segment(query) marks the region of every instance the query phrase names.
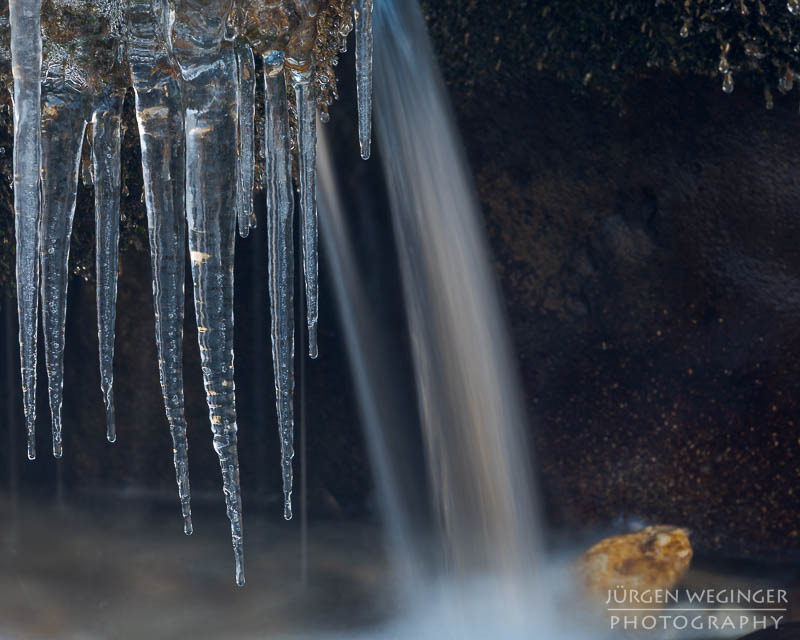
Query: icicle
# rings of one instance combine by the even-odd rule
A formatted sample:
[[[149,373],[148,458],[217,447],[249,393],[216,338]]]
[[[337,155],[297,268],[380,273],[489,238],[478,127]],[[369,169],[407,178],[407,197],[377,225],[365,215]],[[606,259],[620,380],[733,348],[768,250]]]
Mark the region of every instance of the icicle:
[[[303,230],[302,248],[306,293],[306,305],[309,348],[309,357],[314,358],[318,356],[317,335],[318,305],[318,260],[317,249],[318,227],[316,199],[316,124],[317,110],[316,97],[313,80],[313,68],[311,64],[302,65],[293,59],[287,59],[286,64],[289,71],[290,82],[295,91],[298,119],[297,147],[298,151],[298,164],[300,176],[301,226]]]
[[[195,3],[190,0],[178,0],[172,10],[172,49],[181,71],[186,145],[186,209],[199,345],[214,445],[221,468],[227,511],[230,522],[236,569],[236,584],[242,586],[245,582],[243,562],[242,512],[240,493],[235,398],[233,341],[234,255],[236,224],[237,167],[236,122],[236,56],[231,45],[221,39],[228,12],[224,3]]]
[[[184,169],[184,142],[181,93],[179,83],[170,71],[170,62],[158,38],[159,29],[152,12],[150,0],[138,0],[131,3],[128,13],[129,40],[128,51],[136,102],[135,107],[140,139],[145,200],[147,212],[153,286],[156,340],[159,357],[159,375],[173,447],[173,458],[186,535],[192,533],[188,460],[183,382],[183,334],[185,266]]]
[[[372,18],[373,0],[355,0],[353,7],[354,9],[356,36],[356,59],[359,133],[361,156],[364,160],[369,159],[371,152],[373,61],[373,39]]]
[[[16,243],[16,275],[22,386],[26,424],[28,457],[33,460],[36,456],[35,439],[39,265],[38,231],[40,212],[40,146],[41,128],[40,78],[42,59],[42,47],[40,25],[41,0],[9,0],[13,81],[14,123],[14,212]]]
[[[118,270],[118,248],[120,209],[121,117],[124,94],[109,87],[99,98],[95,105],[92,120],[92,170],[95,193],[97,299],[98,334],[101,384],[106,410],[107,440],[114,443],[116,439],[115,416],[113,398],[113,373],[115,326]]]
[[[294,416],[293,402],[294,388],[294,256],[293,225],[294,197],[292,179],[291,139],[284,67],[284,52],[272,51],[264,55],[265,111],[265,186],[267,205],[269,251],[269,291],[271,307],[271,335],[277,411],[281,452],[282,475],[284,496],[284,516],[288,521],[292,516],[292,507]]]
[[[88,94],[72,88],[62,80],[44,83],[42,91],[42,118],[41,155],[42,201],[39,234],[41,258],[41,292],[42,320],[52,423],[52,444],[54,457],[62,457],[62,427],[61,412],[63,397],[64,348],[70,238],[75,208],[83,141],[88,115]]]
[[[239,40],[236,44],[237,70],[237,91],[238,135],[239,147],[237,159],[239,170],[237,184],[237,213],[239,232],[242,237],[247,237],[250,228],[255,226],[255,218],[252,199],[254,184],[254,138],[255,104],[255,65],[252,49],[246,42]]]

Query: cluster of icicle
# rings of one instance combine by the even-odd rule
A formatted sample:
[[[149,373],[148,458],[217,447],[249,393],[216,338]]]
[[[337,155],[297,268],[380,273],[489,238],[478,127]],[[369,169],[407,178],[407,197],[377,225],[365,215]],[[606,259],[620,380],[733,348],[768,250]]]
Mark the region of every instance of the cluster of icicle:
[[[314,49],[320,41],[316,17],[334,3],[352,13],[337,34],[342,41],[355,22],[360,142],[364,159],[370,154],[372,70],[372,0],[341,0],[227,0],[199,3],[188,0],[44,0],[9,0],[14,116],[14,187],[18,304],[22,374],[29,458],[35,458],[35,409],[38,306],[41,302],[55,456],[62,456],[61,418],[65,316],[69,248],[82,146],[87,127],[91,124],[92,176],[95,188],[97,297],[101,383],[106,406],[108,441],[117,439],[112,391],[120,202],[121,111],[126,88],[133,86],[139,132],[151,254],[156,336],[161,384],[171,436],[185,532],[192,533],[182,366],[183,343],[185,242],[187,230],[203,374],[215,450],[219,457],[235,555],[237,584],[244,584],[242,535],[233,362],[233,281],[235,228],[245,237],[254,223],[252,199],[254,176],[255,55],[263,58],[265,119],[265,185],[268,219],[271,332],[286,519],[291,518],[294,363],[294,211],[293,152],[297,157],[303,257],[310,357],[316,357],[317,283],[316,143],[317,99]],[[42,9],[85,17],[86,29],[63,37],[58,15],[42,17]]]

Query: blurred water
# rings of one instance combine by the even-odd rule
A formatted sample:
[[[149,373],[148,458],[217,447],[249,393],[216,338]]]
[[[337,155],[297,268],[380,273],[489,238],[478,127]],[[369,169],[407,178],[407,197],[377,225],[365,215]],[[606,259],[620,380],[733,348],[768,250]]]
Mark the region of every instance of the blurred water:
[[[556,582],[550,579],[546,593],[535,575],[540,533],[524,416],[503,313],[484,242],[479,211],[446,96],[428,40],[421,13],[415,2],[386,0],[376,4],[375,41],[377,133],[391,205],[413,361],[419,412],[414,424],[399,424],[389,406],[393,395],[392,362],[385,362],[380,327],[376,327],[350,242],[327,141],[321,135],[319,155],[321,226],[336,293],[391,550],[393,573],[403,610],[398,622],[368,636],[407,638],[434,637],[482,638],[490,634],[505,638],[531,637],[531,633],[565,633],[564,616],[555,613]],[[405,490],[407,459],[385,444],[393,432],[418,428],[422,428],[429,495],[409,496]],[[422,550],[422,536],[409,516],[411,501],[431,502],[435,525]]]
[[[413,538],[409,502],[412,498],[404,491],[401,474],[404,461],[397,448],[390,445],[391,436],[412,425],[404,425],[396,406],[398,382],[379,327],[370,308],[362,276],[358,270],[335,180],[334,167],[324,128],[319,130],[318,166],[319,172],[319,210],[325,254],[336,292],[337,304],[352,374],[356,387],[361,421],[370,455],[370,462],[379,496],[378,503],[382,514],[389,546],[396,596],[407,600],[422,569],[422,559],[416,542]]]
[[[390,198],[414,360],[421,418],[434,503],[441,524],[443,548],[449,572],[487,571],[495,575],[529,577],[534,567],[539,528],[534,498],[536,492],[529,465],[525,419],[500,300],[490,266],[478,205],[448,102],[417,2],[386,0],[377,4],[375,18],[375,78],[377,130]]]

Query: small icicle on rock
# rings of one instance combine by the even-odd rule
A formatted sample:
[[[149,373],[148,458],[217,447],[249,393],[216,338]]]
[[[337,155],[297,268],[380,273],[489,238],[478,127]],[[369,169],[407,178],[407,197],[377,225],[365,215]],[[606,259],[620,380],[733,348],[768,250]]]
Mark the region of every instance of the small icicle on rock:
[[[355,21],[356,41],[356,49],[355,53],[356,61],[359,139],[362,159],[367,160],[371,154],[372,120],[373,64],[373,35],[372,22],[373,0],[354,0],[353,7]]]
[[[308,353],[311,358],[318,357],[317,331],[318,315],[318,222],[316,200],[316,184],[317,108],[315,88],[313,81],[313,68],[311,64],[289,59],[287,63],[290,83],[295,93],[297,109],[298,130],[297,138],[301,226],[303,236],[301,240],[306,294],[306,319],[308,331]]]
[[[39,234],[41,250],[41,289],[42,321],[52,425],[52,447],[54,457],[62,457],[62,419],[65,330],[70,240],[75,209],[82,147],[90,106],[89,91],[76,89],[63,76],[46,79],[42,87],[42,198]]]
[[[99,354],[102,390],[106,412],[107,441],[116,442],[116,422],[113,395],[113,374],[118,265],[119,225],[120,219],[121,119],[124,93],[115,87],[109,87],[98,97],[92,116],[92,161],[95,197],[96,237],[97,309]]]
[[[293,234],[295,205],[292,178],[291,138],[283,51],[269,51],[263,58],[265,97],[265,137],[264,146],[266,155],[264,180],[267,206],[269,258],[269,287],[272,349],[279,437],[281,448],[281,463],[284,498],[284,518],[291,518],[292,473],[294,417],[293,397],[294,391],[294,244]]]
[[[41,0],[9,0],[9,14],[11,30],[11,53],[12,57],[14,118],[14,211],[16,246],[16,275],[22,386],[27,438],[27,453],[30,460],[36,457],[35,435],[39,265],[38,231],[40,212],[41,85],[42,45],[40,22]]]
[[[255,64],[252,48],[243,40],[237,40],[235,46],[237,65],[237,109],[238,121],[237,128],[239,148],[238,155],[237,203],[236,204],[239,233],[241,237],[248,237],[250,228],[256,227],[253,206],[254,173],[255,163],[254,139],[255,129]]]
[[[51,412],[53,455],[62,456],[62,409],[66,311],[70,241],[85,133],[90,122],[97,125],[99,135],[93,146],[98,248],[98,316],[101,380],[107,411],[107,437],[113,441],[116,437],[112,395],[113,381],[113,350],[116,295],[120,157],[119,133],[122,97],[125,85],[120,60],[122,15],[117,5],[97,4],[88,9],[87,20],[73,28],[68,48],[48,45],[42,63],[41,209],[39,230],[42,318]],[[41,22],[42,34],[48,43],[59,41],[66,8],[57,3]]]

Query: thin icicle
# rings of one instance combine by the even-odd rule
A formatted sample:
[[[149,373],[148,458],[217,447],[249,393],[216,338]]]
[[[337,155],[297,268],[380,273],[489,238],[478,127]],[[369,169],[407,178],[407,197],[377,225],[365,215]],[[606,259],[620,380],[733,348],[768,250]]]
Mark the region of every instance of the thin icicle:
[[[313,67],[309,65],[301,66],[293,61],[287,60],[290,82],[295,91],[298,120],[298,164],[300,177],[301,225],[303,231],[302,248],[306,294],[306,306],[308,333],[308,351],[311,358],[318,357],[317,334],[318,308],[318,225],[316,199],[316,146],[317,138],[316,125],[317,111],[316,94],[313,81]]]
[[[151,0],[136,0],[131,3],[128,13],[129,40],[128,51],[136,102],[135,107],[140,139],[145,200],[147,212],[153,287],[156,341],[158,350],[160,380],[173,447],[173,458],[186,535],[192,533],[188,463],[187,429],[184,406],[183,371],[183,338],[186,229],[184,215],[184,131],[180,85],[169,69],[170,62],[159,36],[160,30],[152,11]]]
[[[230,521],[237,585],[244,585],[242,505],[240,491],[235,398],[233,341],[234,257],[236,225],[235,212],[237,191],[236,96],[236,56],[232,46],[223,39],[230,3],[197,3],[192,0],[178,0],[171,4],[170,19],[173,54],[181,70],[186,144],[186,212],[200,353],[214,445],[220,464],[228,517]]]
[[[40,212],[40,156],[41,122],[40,79],[42,60],[42,46],[40,26],[41,0],[9,0],[13,81],[14,123],[14,212],[16,243],[16,275],[22,386],[26,424],[28,457],[33,460],[36,456],[35,437],[39,266],[38,231]]]
[[[294,197],[292,179],[291,139],[284,67],[284,52],[272,51],[264,55],[265,111],[265,186],[267,206],[269,253],[269,291],[271,307],[271,336],[279,435],[281,447],[281,458],[284,499],[284,516],[288,521],[292,516],[292,508],[294,417],[293,399],[294,391],[294,252],[293,225]]]
[[[355,0],[353,7],[354,11],[356,36],[356,60],[359,134],[361,157],[365,160],[369,159],[371,152],[372,122],[373,63],[373,33],[372,22],[373,0]]]
[[[237,210],[238,226],[241,237],[247,237],[250,228],[255,226],[255,217],[253,206],[254,170],[255,161],[254,150],[255,94],[255,66],[252,48],[243,40],[238,40],[236,44],[237,74],[238,148]]]
[[[107,440],[114,443],[116,439],[115,415],[113,397],[113,369],[118,269],[118,251],[120,208],[121,130],[121,116],[124,94],[109,86],[95,103],[92,121],[92,170],[95,193],[96,243],[97,307],[99,352],[101,384],[106,411]]]
[[[71,231],[75,208],[83,140],[88,118],[89,94],[72,88],[60,78],[42,84],[42,120],[41,157],[42,199],[39,235],[41,258],[41,292],[42,320],[52,424],[52,444],[54,457],[62,457],[62,418],[64,354],[69,252]]]

